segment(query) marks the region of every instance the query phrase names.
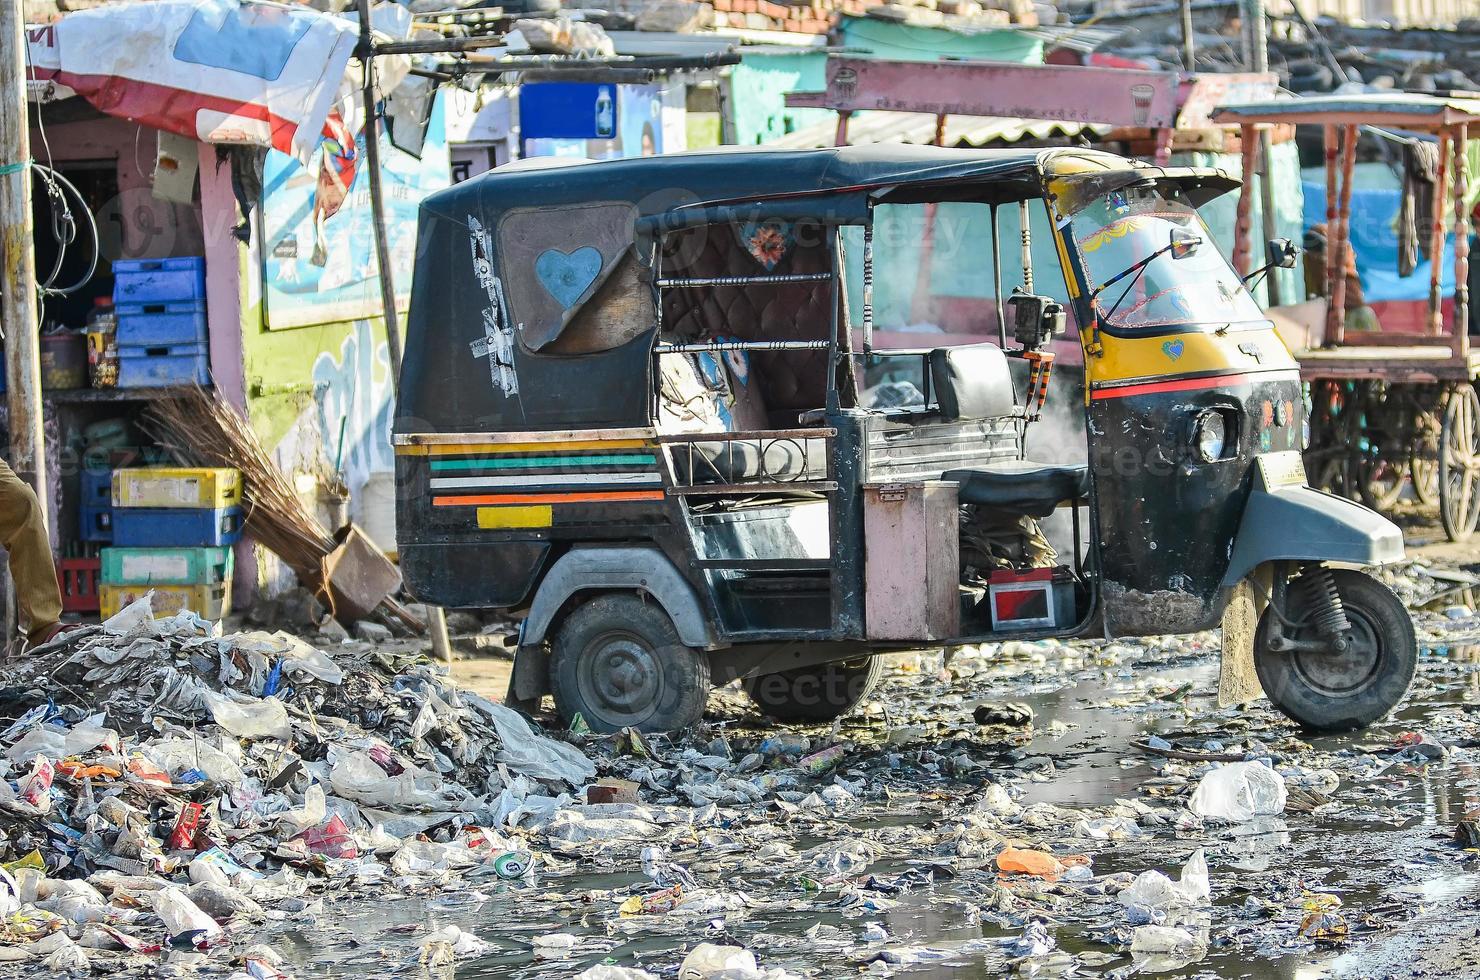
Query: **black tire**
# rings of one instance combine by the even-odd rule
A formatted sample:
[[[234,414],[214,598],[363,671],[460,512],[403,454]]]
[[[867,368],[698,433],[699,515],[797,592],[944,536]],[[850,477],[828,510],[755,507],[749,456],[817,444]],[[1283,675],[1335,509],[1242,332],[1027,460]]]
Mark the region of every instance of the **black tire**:
[[[847,713],[867,697],[882,678],[883,662],[880,656],[865,656],[853,660],[839,661],[748,678],[744,682],[745,689],[762,713],[774,720],[785,723],[828,722]]]
[[[1330,571],[1352,629],[1352,649],[1345,654],[1270,651],[1266,642],[1272,613],[1265,611],[1255,637],[1255,667],[1265,693],[1280,711],[1303,726],[1316,732],[1342,732],[1360,729],[1384,717],[1405,698],[1416,672],[1418,651],[1412,619],[1399,598],[1383,584],[1358,571],[1339,569]],[[1314,631],[1312,626],[1287,632],[1294,639],[1308,638]],[[1292,603],[1290,619],[1299,620],[1307,614]],[[1298,581],[1291,583],[1291,597],[1298,596],[1301,588]]]
[[[673,731],[689,727],[701,721],[711,686],[709,663],[703,652],[684,645],[663,607],[632,594],[612,594],[595,597],[575,609],[562,623],[551,645],[550,676],[556,709],[568,723],[578,713],[594,732],[614,732],[630,726],[644,732]]]

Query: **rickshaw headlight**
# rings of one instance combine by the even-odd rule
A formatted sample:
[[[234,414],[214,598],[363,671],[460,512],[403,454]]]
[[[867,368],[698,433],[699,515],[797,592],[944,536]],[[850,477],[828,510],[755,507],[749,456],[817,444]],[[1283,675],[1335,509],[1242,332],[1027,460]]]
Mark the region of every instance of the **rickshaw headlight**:
[[[1194,443],[1199,457],[1206,462],[1213,462],[1223,457],[1226,441],[1226,423],[1223,413],[1214,410],[1204,412],[1197,418],[1194,429]]]

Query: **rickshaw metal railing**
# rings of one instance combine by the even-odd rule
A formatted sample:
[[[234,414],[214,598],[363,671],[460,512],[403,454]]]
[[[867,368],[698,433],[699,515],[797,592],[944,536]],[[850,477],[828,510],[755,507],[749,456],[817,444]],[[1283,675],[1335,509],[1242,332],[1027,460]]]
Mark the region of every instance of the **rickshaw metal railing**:
[[[820,273],[802,273],[759,276],[737,276],[695,277],[660,279],[656,283],[659,289],[674,288],[696,288],[716,286],[792,284],[829,281],[834,277],[830,271]]]
[[[814,471],[814,452],[822,455],[824,473],[831,464],[827,446],[829,440],[836,436],[836,428],[818,428],[737,432],[700,432],[660,435],[657,441],[675,453],[683,453],[686,468],[673,467],[672,482],[666,492],[672,496],[687,496],[811,492],[824,493],[835,491],[839,485],[835,479],[809,479]],[[767,465],[767,451],[783,443],[794,447],[801,457],[801,465],[795,468],[795,476],[772,472]],[[738,444],[751,444],[759,464],[754,477],[734,478],[736,460],[735,449]],[[725,443],[724,469],[713,459],[698,450],[699,445]],[[701,474],[718,482],[701,482]]]

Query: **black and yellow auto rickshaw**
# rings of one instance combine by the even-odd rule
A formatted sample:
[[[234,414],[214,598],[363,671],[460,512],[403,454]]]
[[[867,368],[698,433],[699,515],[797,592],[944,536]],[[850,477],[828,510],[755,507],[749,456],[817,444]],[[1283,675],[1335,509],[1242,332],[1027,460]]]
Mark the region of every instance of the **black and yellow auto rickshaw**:
[[[522,621],[509,699],[528,706],[550,692],[560,713],[598,730],[682,728],[700,719],[709,687],[738,679],[775,720],[826,720],[847,711],[874,685],[881,651],[1018,639],[1189,633],[1225,623],[1224,676],[1231,700],[1265,693],[1290,717],[1319,730],[1355,728],[1385,715],[1407,692],[1418,655],[1411,620],[1394,594],[1355,567],[1393,563],[1404,553],[1398,528],[1361,505],[1307,488],[1301,464],[1302,394],[1296,365],[1197,217],[1198,204],[1237,185],[1219,171],[1159,168],[1088,149],[967,151],[893,145],[802,151],[721,151],[606,162],[532,162],[502,168],[428,198],[421,211],[415,283],[394,430],[398,467],[398,542],[406,582],[420,599],[446,606],[502,609]],[[889,208],[943,209],[963,203],[988,209],[993,242],[978,275],[995,280],[996,342],[874,350],[876,224]],[[1030,287],[1004,292],[998,219],[1046,208],[1068,307],[1083,346],[1087,463],[1038,462],[1037,418],[1064,306]],[[1037,523],[1062,510],[1072,521],[1071,556],[1060,562]]]

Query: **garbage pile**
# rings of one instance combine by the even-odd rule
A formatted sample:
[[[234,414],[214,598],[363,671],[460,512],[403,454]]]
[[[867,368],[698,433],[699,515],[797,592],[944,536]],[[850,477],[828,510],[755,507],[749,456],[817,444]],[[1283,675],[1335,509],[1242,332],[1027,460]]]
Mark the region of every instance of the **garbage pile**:
[[[167,954],[171,961],[204,961],[254,922],[308,908],[339,892],[362,897],[456,874],[463,880],[521,880],[538,864],[523,841],[495,829],[529,800],[581,784],[594,775],[594,766],[577,748],[537,734],[518,713],[453,686],[427,662],[374,653],[338,658],[285,634],[245,633],[228,636],[190,612],[155,621],[146,596],[101,625],[68,633],[0,672],[0,718],[13,719],[0,734],[0,956],[54,972],[98,968],[100,958]],[[235,954],[251,976],[276,976],[267,951]],[[466,955],[469,944],[455,935],[428,938],[435,955]]]

